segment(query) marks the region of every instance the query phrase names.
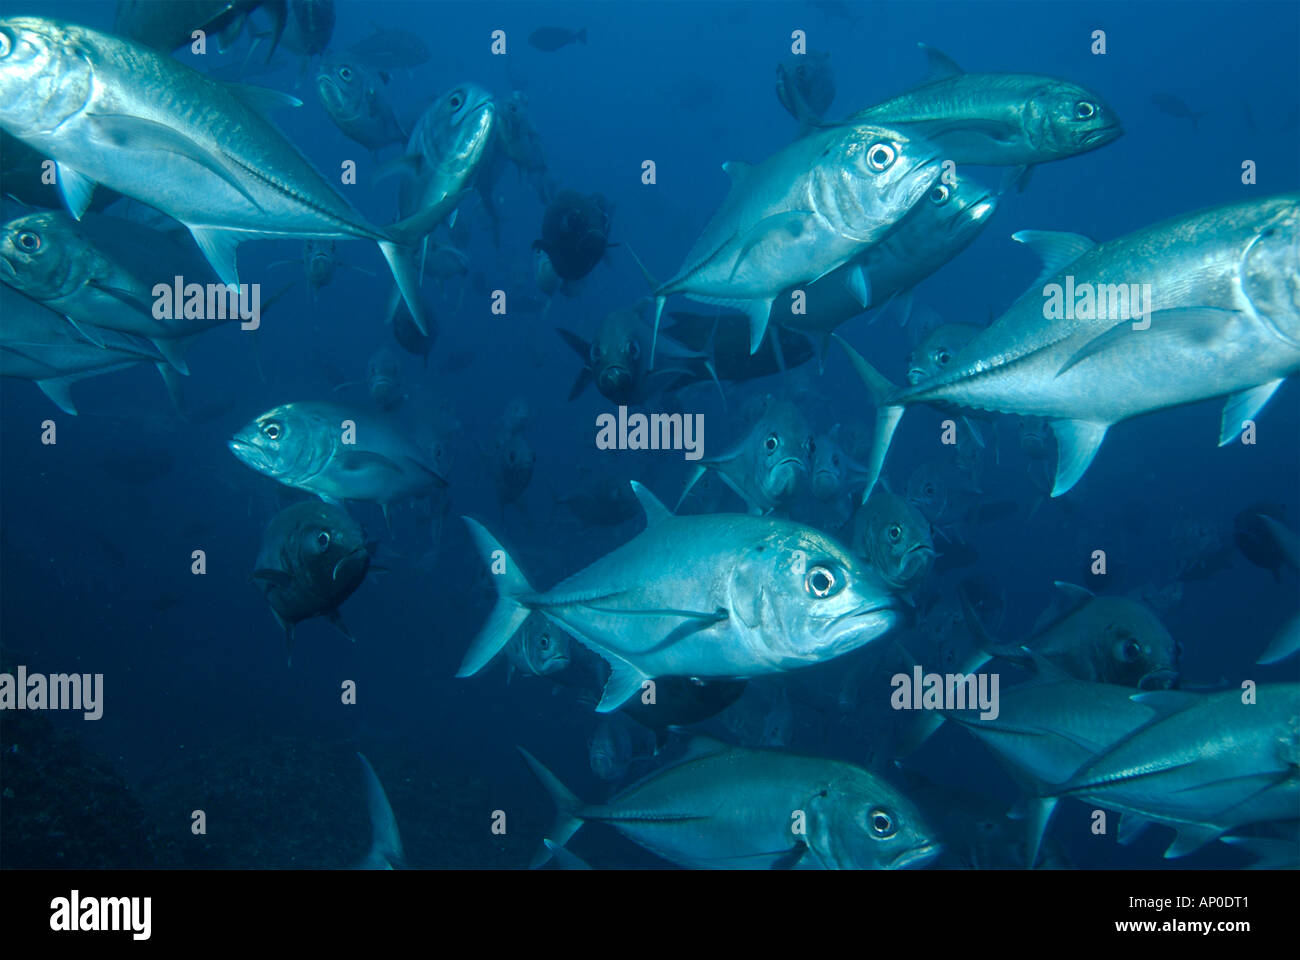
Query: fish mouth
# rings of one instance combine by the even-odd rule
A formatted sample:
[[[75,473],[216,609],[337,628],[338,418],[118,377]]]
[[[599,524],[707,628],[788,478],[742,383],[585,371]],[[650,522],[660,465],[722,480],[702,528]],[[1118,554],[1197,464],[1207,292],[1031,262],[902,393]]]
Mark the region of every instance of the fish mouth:
[[[259,472],[270,473],[269,462],[261,449],[254,445],[235,437],[227,442],[228,448],[236,458],[249,467]]]
[[[1137,686],[1139,690],[1162,690],[1173,689],[1178,679],[1178,671],[1172,668],[1165,667],[1150,671],[1140,679]]]
[[[1124,131],[1119,122],[1089,132],[1082,139],[1081,144],[1085,147],[1097,147],[1113,141],[1123,135]]]
[[[887,865],[887,869],[895,870],[913,868],[929,862],[937,857],[942,849],[941,844],[928,842],[916,845],[901,852]]]
[[[919,368],[914,367],[907,370],[907,378],[910,385],[915,385],[921,382],[925,377],[925,371]]]

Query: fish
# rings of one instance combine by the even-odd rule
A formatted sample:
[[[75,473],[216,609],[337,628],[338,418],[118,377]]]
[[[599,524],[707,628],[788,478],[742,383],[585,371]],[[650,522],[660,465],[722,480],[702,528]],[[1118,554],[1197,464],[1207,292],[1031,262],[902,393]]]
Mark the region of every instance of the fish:
[[[676,345],[666,345],[663,355],[666,361],[653,371],[648,368],[650,330],[637,307],[612,311],[606,315],[590,344],[575,332],[556,327],[557,333],[584,362],[571,388],[568,399],[575,400],[593,382],[604,397],[619,405],[640,405],[669,390],[712,379],[712,366],[705,355]]]
[[[60,315],[5,284],[0,284],[0,376],[33,381],[58,408],[71,415],[79,413],[71,392],[71,385],[80,380],[131,367],[142,362],[155,363],[171,391],[175,386],[167,381],[169,365],[149,342],[116,331],[91,329],[94,342],[86,339]]]
[[[949,56],[923,43],[917,44],[929,62],[929,74],[921,86],[854,113],[846,123],[869,122],[895,127],[932,141],[946,159],[960,166],[968,164],[1026,168],[1017,175],[1022,188],[1034,164],[1057,160],[1099,149],[1124,134],[1117,113],[1097,93],[1070,81],[1042,75],[1003,73],[965,73]]]
[[[317,92],[330,118],[345,136],[372,151],[376,151],[392,143],[406,143],[409,138],[396,116],[386,90],[388,79],[387,73],[369,68],[362,62],[333,53],[322,60],[315,79]]]
[[[829,108],[835,97],[836,90],[833,70],[830,63],[830,53],[810,50],[805,54],[794,55],[777,66],[776,94],[782,106],[805,128],[818,124]]]
[[[397,824],[385,792],[372,766],[365,756],[359,752],[355,754],[361,762],[372,834],[371,845],[357,869],[391,869],[404,864],[405,856]]]
[[[417,34],[398,28],[383,28],[373,24],[372,33],[346,48],[346,54],[356,58],[376,70],[414,69],[429,61],[432,56],[427,45]]]
[[[883,489],[877,489],[859,507],[854,518],[852,545],[855,552],[867,559],[891,588],[901,591],[915,590],[929,574],[934,564],[935,554],[929,523],[922,514],[903,497]]]
[[[370,566],[370,555],[362,528],[341,506],[317,501],[300,501],[277,513],[267,525],[251,576],[264,595],[276,620],[284,631],[290,663],[296,625],[307,618],[324,616],[346,637],[354,639],[340,617],[339,607],[363,582]]]
[[[503,429],[498,432],[495,440],[487,450],[491,470],[499,501],[503,505],[519,500],[532,479],[535,460],[535,453],[521,431],[511,429]]]
[[[328,46],[333,34],[335,15],[333,0],[289,0],[290,9],[297,28],[297,37],[301,45],[301,52],[310,57],[322,54]]]
[[[639,515],[640,507],[626,480],[604,474],[587,477],[571,491],[555,499],[556,503],[565,507],[584,524],[590,526],[617,526]]]
[[[603,805],[585,805],[531,754],[519,747],[528,766],[549,793],[558,811],[546,838],[562,848],[585,822],[604,822],[649,851],[681,866],[698,869],[899,869],[922,867],[939,853],[930,828],[912,802],[883,779],[858,766],[836,760],[799,756],[785,752],[734,747],[696,736],[678,762],[647,777]],[[545,845],[533,859],[532,867],[542,866],[551,855]],[[802,810],[806,831],[796,835],[791,825]]]
[[[792,501],[807,478],[814,436],[800,410],[790,401],[769,399],[766,409],[741,442],[722,455],[702,458],[679,497],[678,508],[701,477],[711,468],[744,501],[750,513],[760,517]]]
[[[608,662],[611,671],[596,710],[604,714],[617,709],[656,677],[739,679],[787,671],[825,661],[866,644],[895,626],[903,615],[901,602],[883,586],[876,573],[822,532],[789,521],[732,514],[673,516],[644,486],[634,481],[632,488],[647,516],[647,527],[633,539],[547,591],[537,592],[498,542],[477,520],[463,518],[486,565],[505,571],[493,577],[499,596],[489,619],[468,650],[456,674],[465,678],[478,672],[507,643],[530,613],[536,610]]]
[[[829,432],[815,436],[811,453],[811,489],[815,498],[824,502],[836,501],[850,492],[851,488],[865,481],[868,475],[867,468],[851,457],[840,442],[841,424],[835,424]]]
[[[1285,509],[1275,504],[1255,503],[1242,510],[1234,520],[1234,541],[1243,556],[1254,565],[1271,572],[1276,582],[1281,582],[1281,569],[1289,566],[1293,571],[1300,572],[1300,539],[1284,525]]]
[[[424,111],[414,125],[403,155],[385,166],[380,174],[400,173],[398,201],[399,217],[414,219],[422,218],[427,227],[419,249],[421,258],[427,255],[429,235],[434,227],[453,214],[461,199],[476,182],[490,145],[495,138],[497,108],[495,100],[489,91],[473,83],[459,83],[444,93]]]
[[[655,290],[656,312],[652,359],[663,305],[671,294],[681,293],[697,301],[734,307],[750,316],[750,353],[762,343],[774,302],[781,291],[819,279],[884,237],[935,183],[941,172],[939,151],[927,143],[875,124],[813,131],[754,167],[735,160],[722,165],[731,178],[732,190],[706,226],[675,275]],[[859,270],[847,278],[860,293],[863,287]]]
[[[1054,451],[1053,437],[1047,421],[1039,417],[1019,417],[1018,422],[1018,438],[1020,449],[1030,461],[1044,461],[1050,459]]]
[[[653,739],[647,744],[648,731],[618,713],[600,716],[588,742],[589,765],[593,774],[605,782],[623,779],[638,760],[644,760],[647,752],[653,748]]]
[[[400,405],[406,396],[400,381],[400,371],[396,357],[385,347],[380,347],[370,358],[367,365],[366,382],[371,398],[381,410],[390,411]]]
[[[502,101],[499,113],[499,131],[501,146],[506,159],[515,164],[521,176],[527,177],[534,187],[543,205],[549,205],[553,200],[554,186],[547,174],[547,166],[540,136],[528,117],[527,106],[527,96],[521,91],[512,91],[510,97]]]
[[[1022,644],[1079,679],[1146,690],[1165,689],[1177,685],[1181,648],[1155,614],[1143,603],[1121,596],[1096,595],[1082,587],[1057,581],[1056,585],[1065,602],[1047,610],[1035,626],[1033,636]]]
[[[1163,714],[1082,768],[1050,795],[1054,798],[1068,797],[1124,813],[1118,834],[1122,845],[1148,822],[1174,827],[1178,835],[1163,854],[1168,859],[1187,855],[1229,831],[1246,824],[1296,819],[1300,796],[1300,683],[1259,684],[1253,699],[1247,702],[1240,688],[1200,695],[1175,690],[1141,694],[1136,698],[1161,710]]]
[[[567,633],[557,628],[539,613],[534,613],[523,625],[505,649],[507,668],[507,685],[515,674],[525,677],[547,677],[566,669],[571,661],[571,639]]]
[[[769,320],[808,335],[817,341],[823,366],[831,334],[843,322],[869,310],[896,312],[900,325],[908,323],[913,311],[913,288],[969,246],[990,222],[998,201],[972,178],[965,177],[952,186],[942,182],[935,183],[892,232],[852,260],[806,287],[802,314],[791,310],[794,290],[784,292],[774,303]]]
[[[554,52],[568,45],[578,43],[586,45],[587,41],[586,29],[573,30],[559,27],[542,27],[534,30],[528,37],[528,43],[535,48],[547,52]]]
[[[607,247],[613,208],[601,194],[583,195],[568,189],[557,194],[544,211],[541,235],[533,244],[533,250],[545,253],[551,268],[563,284],[573,284],[587,276],[603,258]]]
[[[1181,99],[1173,95],[1165,93],[1156,93],[1150,98],[1150,102],[1161,112],[1176,118],[1191,120],[1194,130],[1199,120],[1207,114],[1203,112],[1195,112]]]
[[[387,517],[392,504],[436,493],[447,486],[447,479],[433,456],[411,440],[394,419],[385,414],[369,415],[346,405],[320,401],[306,401],[281,405],[265,412],[239,430],[228,443],[229,450],[246,466],[283,484],[312,493],[328,503],[359,499],[379,504]],[[348,437],[355,442],[344,442],[349,422],[356,432]]]
[[[904,408],[915,403],[933,403],[1050,419],[1059,455],[1052,495],[1056,498],[1071,489],[1088,469],[1111,425],[1141,414],[1227,394],[1219,435],[1220,446],[1232,442],[1288,376],[1300,367],[1300,193],[1284,195],[1222,206],[1174,218],[1098,246],[1078,235],[1024,232],[1014,235],[1046,256],[1045,274],[1000,317],[968,342],[943,374],[897,390],[844,341],[840,340],[877,406],[877,428],[870,465],[877,476]],[[1069,275],[1071,287],[1086,283],[1104,290],[1139,280],[1150,283],[1149,312],[1140,324],[1134,318],[1045,320],[1045,290],[1063,290]],[[1141,389],[1114,390],[1114,383],[1141,382]],[[1131,313],[1122,306],[1100,312]]]
[[[168,53],[193,42],[193,32],[197,29],[216,36],[222,49],[229,47],[244,29],[252,12],[259,8],[270,15],[272,22],[272,39],[267,59],[274,53],[288,20],[288,0],[172,0],[161,4],[151,0],[117,0],[113,33]]]
[[[722,713],[742,696],[748,685],[748,680],[707,680],[696,677],[664,677],[656,679],[652,698],[647,691],[629,700],[618,711],[655,733],[657,750],[665,746],[678,728],[702,722]]]
[[[416,275],[406,269],[402,249],[426,234],[454,205],[428,207],[408,220],[382,228],[366,222],[265,116],[274,107],[300,104],[296,99],[262,88],[220,83],[173,59],[141,45],[82,27],[36,17],[0,18],[0,127],[56,160],[61,188],[70,212],[78,218],[87,207],[96,183],[102,183],[185,224],[222,282],[237,286],[236,248],[243,240],[278,237],[358,238],[377,242],[413,315],[419,320]],[[76,94],[94,76],[89,96]],[[26,95],[37,88],[44,96]]]
[[[913,385],[945,372],[957,354],[982,328],[977,325],[961,323],[947,323],[936,327],[919,342],[908,357],[907,382]]]

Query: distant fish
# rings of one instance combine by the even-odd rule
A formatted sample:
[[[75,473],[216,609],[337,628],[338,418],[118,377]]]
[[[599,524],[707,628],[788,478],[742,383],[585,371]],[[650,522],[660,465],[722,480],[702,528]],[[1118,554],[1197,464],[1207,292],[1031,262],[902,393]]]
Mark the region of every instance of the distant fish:
[[[1255,503],[1240,512],[1234,521],[1234,540],[1241,553],[1254,565],[1271,572],[1277,582],[1281,581],[1281,567],[1289,565],[1294,569],[1300,570],[1300,551],[1295,534],[1289,531],[1281,521],[1285,520],[1285,509],[1275,504]]]
[[[400,29],[386,29],[375,26],[374,32],[348,48],[347,53],[365,61],[370,66],[378,70],[413,69],[430,60],[431,54],[424,41],[411,32]]]
[[[1161,112],[1176,118],[1191,120],[1194,129],[1198,122],[1206,114],[1202,112],[1195,112],[1181,99],[1170,94],[1159,93],[1151,96],[1151,103]]]
[[[573,43],[580,43],[586,46],[587,40],[586,28],[575,31],[558,27],[542,27],[532,32],[528,38],[529,44],[535,48],[548,52],[553,52]]]
[[[324,52],[332,37],[335,20],[334,0],[290,0],[290,6],[298,31],[298,36],[301,41],[303,52],[309,56],[315,56]]]
[[[783,107],[800,123],[809,126],[819,123],[834,99],[836,91],[829,53],[810,50],[807,54],[793,56],[777,66],[776,94]]]

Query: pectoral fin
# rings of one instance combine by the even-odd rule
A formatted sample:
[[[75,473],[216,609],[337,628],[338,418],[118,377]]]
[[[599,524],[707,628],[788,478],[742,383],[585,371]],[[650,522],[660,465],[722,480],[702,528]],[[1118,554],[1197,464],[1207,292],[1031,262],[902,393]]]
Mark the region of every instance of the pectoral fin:
[[[1073,487],[1087,470],[1105,437],[1109,425],[1079,420],[1055,420],[1050,423],[1056,437],[1058,449],[1058,461],[1055,481],[1051,496],[1056,497],[1062,495]]]
[[[596,708],[597,713],[608,713],[618,709],[640,689],[643,682],[647,679],[646,675],[625,661],[614,659],[610,659],[610,675],[606,682],[601,699]]]
[[[1133,351],[1139,349],[1167,354],[1191,349],[1198,352],[1231,329],[1232,322],[1239,316],[1236,312],[1214,308],[1177,308],[1154,312],[1144,322],[1134,319],[1122,320],[1088,342],[1071,356],[1057,372],[1058,377],[1082,361],[1114,351]]]
[[[96,182],[64,164],[56,164],[56,170],[59,187],[65,202],[74,219],[80,220],[91,202]]]
[[[1283,381],[1279,379],[1236,393],[1229,397],[1223,409],[1219,440],[1219,446],[1224,446],[1236,439],[1244,428],[1244,421],[1253,420],[1271,398]]]
[[[238,192],[260,211],[263,210],[224,158],[174,128],[137,116],[114,114],[95,114],[88,118],[97,138],[111,145],[142,151],[159,150],[185,157],[217,176]]]
[[[807,211],[796,210],[773,215],[765,218],[749,230],[739,241],[740,248],[735,258],[734,265],[728,279],[733,279],[748,255],[760,244],[770,239],[778,239],[783,236],[796,239],[802,235],[813,215]]]
[[[196,243],[220,280],[229,286],[238,286],[238,277],[236,254],[237,245],[244,237],[240,232],[190,225],[189,229]]]

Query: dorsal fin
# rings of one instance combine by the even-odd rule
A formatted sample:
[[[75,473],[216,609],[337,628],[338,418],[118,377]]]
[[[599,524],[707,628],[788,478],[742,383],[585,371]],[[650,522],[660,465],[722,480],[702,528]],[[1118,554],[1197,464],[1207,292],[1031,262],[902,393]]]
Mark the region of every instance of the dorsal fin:
[[[659,499],[638,481],[630,481],[634,493],[645,512],[648,526],[652,526],[659,522],[674,516]]]
[[[926,55],[928,62],[928,72],[925,82],[932,82],[964,74],[964,70],[945,54],[923,42],[918,42],[917,46]]]
[[[1053,582],[1056,588],[1064,593],[1072,602],[1076,606],[1095,598],[1095,594],[1086,588],[1063,581],[1058,580]]]
[[[733,188],[742,184],[749,174],[752,169],[752,165],[745,161],[735,160],[730,161],[726,161],[722,164],[722,168],[729,176],[732,182]]]
[[[1030,287],[1040,285],[1096,246],[1096,242],[1085,236],[1073,233],[1052,231],[1022,230],[1012,235],[1012,239],[1029,247],[1042,259],[1042,272]]]

